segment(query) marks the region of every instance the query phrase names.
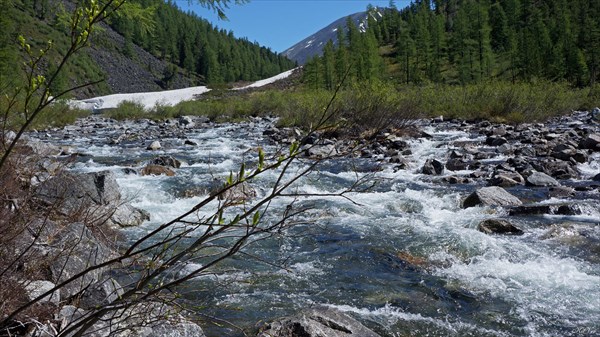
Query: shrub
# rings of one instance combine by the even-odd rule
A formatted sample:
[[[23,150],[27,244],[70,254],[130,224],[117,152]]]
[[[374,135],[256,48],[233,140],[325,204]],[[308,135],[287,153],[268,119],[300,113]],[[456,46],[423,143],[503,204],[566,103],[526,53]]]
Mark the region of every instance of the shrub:
[[[146,118],[150,116],[146,111],[144,107],[141,103],[130,101],[124,101],[119,103],[115,109],[110,109],[104,113],[105,116],[111,118],[118,120],[132,119],[141,118]]]
[[[61,127],[74,123],[76,119],[85,117],[90,115],[90,111],[73,107],[64,101],[57,101],[46,108],[43,114],[40,114],[34,122],[32,126],[35,128]]]

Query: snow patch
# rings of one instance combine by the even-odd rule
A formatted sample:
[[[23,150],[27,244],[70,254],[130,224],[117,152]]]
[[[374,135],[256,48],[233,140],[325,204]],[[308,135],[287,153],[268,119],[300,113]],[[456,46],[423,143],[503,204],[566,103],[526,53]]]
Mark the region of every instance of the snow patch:
[[[180,89],[155,92],[132,93],[124,94],[115,94],[70,102],[70,105],[82,109],[92,110],[99,109],[106,109],[115,108],[121,103],[127,101],[137,102],[143,105],[145,109],[150,109],[159,104],[171,106],[175,105],[183,101],[192,100],[197,95],[210,91],[206,86],[199,86]]]
[[[264,86],[268,84],[270,84],[277,81],[278,80],[286,78],[290,76],[297,68],[293,68],[295,69],[292,69],[267,79],[262,80],[258,81],[246,86],[238,88],[234,88],[233,90],[240,90],[250,88],[255,88]]]
[[[68,103],[73,107],[88,110],[108,109],[115,108],[122,102],[129,101],[140,103],[147,111],[153,108],[158,104],[172,106],[184,101],[194,100],[195,96],[211,91],[205,86],[199,86],[180,89],[155,92],[132,93],[122,94],[115,94],[82,100],[73,100]],[[267,79],[261,80],[240,88],[232,89],[235,90],[260,87],[290,76],[295,69],[293,69]]]

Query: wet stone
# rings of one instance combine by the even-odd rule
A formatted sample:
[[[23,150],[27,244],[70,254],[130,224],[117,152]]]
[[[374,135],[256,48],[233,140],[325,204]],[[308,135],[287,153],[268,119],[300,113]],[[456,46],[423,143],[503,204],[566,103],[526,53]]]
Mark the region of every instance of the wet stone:
[[[576,205],[567,203],[560,204],[544,204],[524,205],[513,207],[509,210],[509,215],[514,216],[522,216],[545,215],[579,215],[582,213],[580,208]]]
[[[489,234],[499,234],[518,235],[522,235],[523,231],[506,220],[500,219],[489,219],[485,220],[478,224],[478,230],[484,233]]]
[[[421,173],[429,175],[440,175],[442,174],[444,170],[444,166],[440,161],[433,159],[428,159],[425,163],[421,170]]]
[[[553,178],[544,173],[540,172],[534,172],[526,178],[526,181],[527,185],[532,186],[539,187],[556,186],[560,186],[560,183]]]
[[[463,208],[473,207],[478,205],[489,206],[512,206],[521,205],[522,203],[519,199],[500,187],[494,186],[488,187],[481,188],[469,195],[463,202]]]

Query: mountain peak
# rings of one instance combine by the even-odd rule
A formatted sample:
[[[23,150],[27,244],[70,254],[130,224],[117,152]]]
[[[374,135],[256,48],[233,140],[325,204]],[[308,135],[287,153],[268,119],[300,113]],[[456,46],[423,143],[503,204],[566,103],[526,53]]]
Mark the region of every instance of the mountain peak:
[[[315,56],[320,56],[325,45],[331,39],[337,46],[337,31],[339,27],[347,30],[347,18],[350,17],[351,21],[355,23],[361,32],[365,32],[367,27],[367,20],[370,14],[376,20],[382,16],[381,12],[378,7],[373,11],[366,11],[355,13],[337,20],[315,33],[306,38],[281,53],[285,56],[301,65],[305,64],[310,59]]]

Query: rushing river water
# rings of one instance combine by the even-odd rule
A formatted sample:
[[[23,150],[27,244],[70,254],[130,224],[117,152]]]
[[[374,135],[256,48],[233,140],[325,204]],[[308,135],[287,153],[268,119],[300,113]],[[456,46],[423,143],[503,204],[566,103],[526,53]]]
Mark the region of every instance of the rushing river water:
[[[203,313],[229,321],[250,331],[260,321],[268,321],[316,304],[331,306],[354,316],[383,336],[600,336],[600,206],[597,200],[579,200],[585,211],[577,216],[514,217],[512,221],[526,232],[521,236],[486,235],[476,229],[479,221],[503,215],[488,207],[461,208],[461,202],[474,187],[442,184],[417,172],[427,158],[444,158],[451,141],[482,141],[460,130],[442,130],[427,126],[434,138],[410,140],[409,169],[395,172],[391,165],[376,174],[378,183],[371,191],[348,194],[352,201],[337,197],[304,198],[301,202],[312,207],[304,223],[290,229],[282,236],[254,244],[246,251],[274,265],[239,256],[219,266],[214,275],[195,279],[182,290],[186,301],[201,304]],[[133,239],[190,208],[207,195],[184,198],[181,191],[192,186],[199,186],[237,170],[242,160],[256,157],[256,146],[262,146],[268,154],[276,149],[262,134],[269,121],[257,121],[250,124],[224,124],[190,130],[185,136],[199,145],[185,146],[182,139],[163,139],[167,149],[151,153],[145,150],[143,142],[106,145],[111,132],[100,129],[86,134],[74,134],[66,140],[61,132],[46,134],[46,140],[61,145],[67,144],[92,157],[82,157],[73,169],[80,171],[113,170],[125,195],[131,198],[133,205],[151,212],[151,221],[126,232]],[[327,161],[295,187],[298,192],[313,193],[335,192],[345,188],[364,175],[352,168],[373,166],[372,159]],[[185,162],[174,177],[125,174],[123,167],[140,167],[157,153],[171,155]],[[228,325],[207,324],[203,327],[208,336],[241,336],[240,331]],[[258,180],[258,195],[262,196],[278,175],[268,172]],[[579,165],[584,175],[592,175],[600,171],[600,158],[596,155],[589,164]],[[290,199],[275,200],[275,207],[284,208]],[[277,268],[277,264],[285,264],[287,269]],[[472,171],[460,171],[465,176]]]

